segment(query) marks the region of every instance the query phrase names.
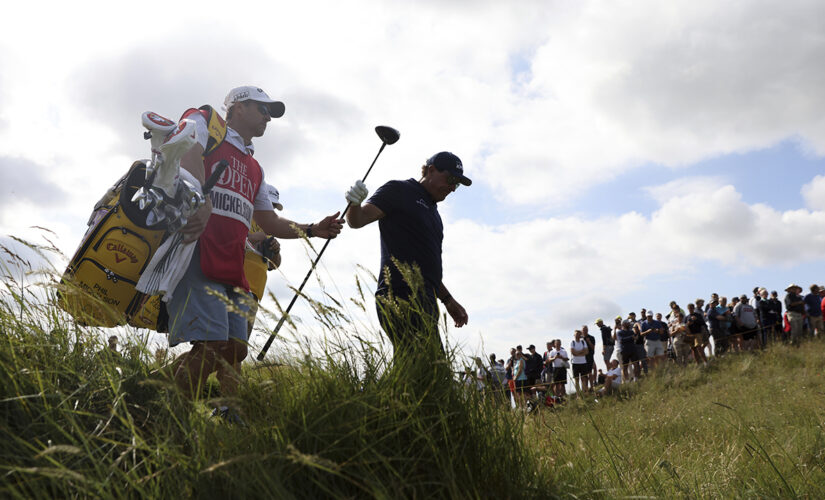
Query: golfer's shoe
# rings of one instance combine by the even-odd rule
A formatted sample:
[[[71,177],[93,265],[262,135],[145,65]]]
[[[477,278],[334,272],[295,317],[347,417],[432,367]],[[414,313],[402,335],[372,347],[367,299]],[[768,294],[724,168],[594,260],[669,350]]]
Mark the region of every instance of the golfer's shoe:
[[[237,412],[227,406],[221,406],[214,409],[210,417],[218,417],[224,421],[228,423],[242,426],[246,425]]]

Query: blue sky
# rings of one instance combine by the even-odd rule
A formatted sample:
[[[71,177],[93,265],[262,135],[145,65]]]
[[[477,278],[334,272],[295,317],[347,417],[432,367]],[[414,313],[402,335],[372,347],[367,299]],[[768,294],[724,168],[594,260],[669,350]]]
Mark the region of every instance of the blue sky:
[[[228,14],[224,4],[198,3],[196,19],[187,3],[145,2],[99,21],[80,13],[109,11],[101,1],[56,5],[47,19],[32,6],[16,4],[5,10],[9,23],[0,35],[0,205],[0,235],[42,238],[31,226],[49,227],[56,245],[68,256],[75,250],[93,202],[135,160],[149,155],[138,119],[148,109],[176,119],[186,108],[208,103],[219,109],[228,89],[253,83],[287,104],[285,117],[273,121],[255,147],[268,179],[280,189],[286,217],[302,222],[315,221],[344,207],[345,190],[362,175],[380,146],[372,128],[383,123],[400,129],[401,141],[385,150],[366,184],[372,192],[386,180],[416,176],[423,159],[447,149],[461,156],[474,186],[460,189],[440,207],[445,224],[445,283],[470,314],[470,324],[448,333],[471,353],[506,350],[517,343],[541,345],[549,338],[569,339],[580,324],[646,306],[660,311],[671,298],[684,302],[716,292],[729,295],[749,292],[756,283],[781,291],[790,282],[825,282],[825,93],[825,5],[814,0],[722,3],[712,1],[522,2],[517,10],[505,2],[417,2],[358,0],[354,2],[248,3],[259,19],[271,14],[278,20],[272,30],[250,29],[247,15]],[[352,296],[359,264],[375,273],[378,265],[378,227],[344,232],[325,254],[320,275],[343,296]],[[285,241],[283,269],[270,273],[269,288],[282,302],[292,298],[288,286],[299,284],[309,266],[302,245]],[[322,335],[305,306],[294,311],[303,321],[295,337]],[[143,332],[127,332],[162,344],[166,339]],[[319,299],[324,293],[314,281],[308,291]],[[376,319],[369,314],[362,320],[374,328]]]

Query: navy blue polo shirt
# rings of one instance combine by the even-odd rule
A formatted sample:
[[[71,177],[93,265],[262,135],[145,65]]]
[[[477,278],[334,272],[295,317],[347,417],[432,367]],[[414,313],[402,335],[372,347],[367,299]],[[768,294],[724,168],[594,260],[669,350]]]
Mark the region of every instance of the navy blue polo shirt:
[[[818,294],[810,293],[804,297],[807,316],[818,317],[822,315],[821,308],[821,304],[822,298]]]
[[[622,329],[615,332],[619,343],[620,347],[622,351],[628,350],[634,348],[635,342],[634,332],[631,330],[626,330]]]
[[[392,261],[391,256],[403,263],[419,265],[424,281],[427,295],[434,303],[437,287],[442,281],[442,258],[443,224],[435,202],[419,182],[412,178],[404,181],[397,180],[388,182],[376,190],[368,202],[381,210],[386,215],[379,220],[381,251],[381,268],[379,275],[377,294],[386,296],[391,285],[394,295],[400,298],[408,298],[411,290]],[[384,271],[387,267],[391,270],[388,284]]]
[[[651,330],[654,329],[658,329],[660,325],[654,320],[644,320],[641,325],[641,331]],[[652,332],[645,335],[645,339],[649,341],[659,341],[661,338],[659,332]]]

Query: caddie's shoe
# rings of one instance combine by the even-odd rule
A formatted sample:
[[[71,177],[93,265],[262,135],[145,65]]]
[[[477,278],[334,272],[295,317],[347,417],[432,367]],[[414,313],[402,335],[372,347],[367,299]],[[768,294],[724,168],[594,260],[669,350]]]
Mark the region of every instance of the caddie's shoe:
[[[218,417],[224,421],[228,423],[242,426],[246,426],[245,422],[241,419],[239,414],[234,410],[226,406],[221,406],[214,409],[210,417]]]

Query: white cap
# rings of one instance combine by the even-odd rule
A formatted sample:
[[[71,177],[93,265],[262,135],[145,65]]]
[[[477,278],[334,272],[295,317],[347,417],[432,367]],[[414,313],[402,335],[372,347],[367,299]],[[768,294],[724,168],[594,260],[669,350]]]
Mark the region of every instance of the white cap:
[[[283,210],[283,206],[280,202],[279,197],[279,191],[273,185],[266,184],[265,186],[266,192],[268,196],[274,207],[279,210]]]
[[[243,86],[231,89],[224,101],[224,109],[227,110],[235,103],[249,100],[268,104],[271,118],[277,118],[282,117],[285,111],[285,107],[282,102],[273,100],[260,88],[252,86]]]

